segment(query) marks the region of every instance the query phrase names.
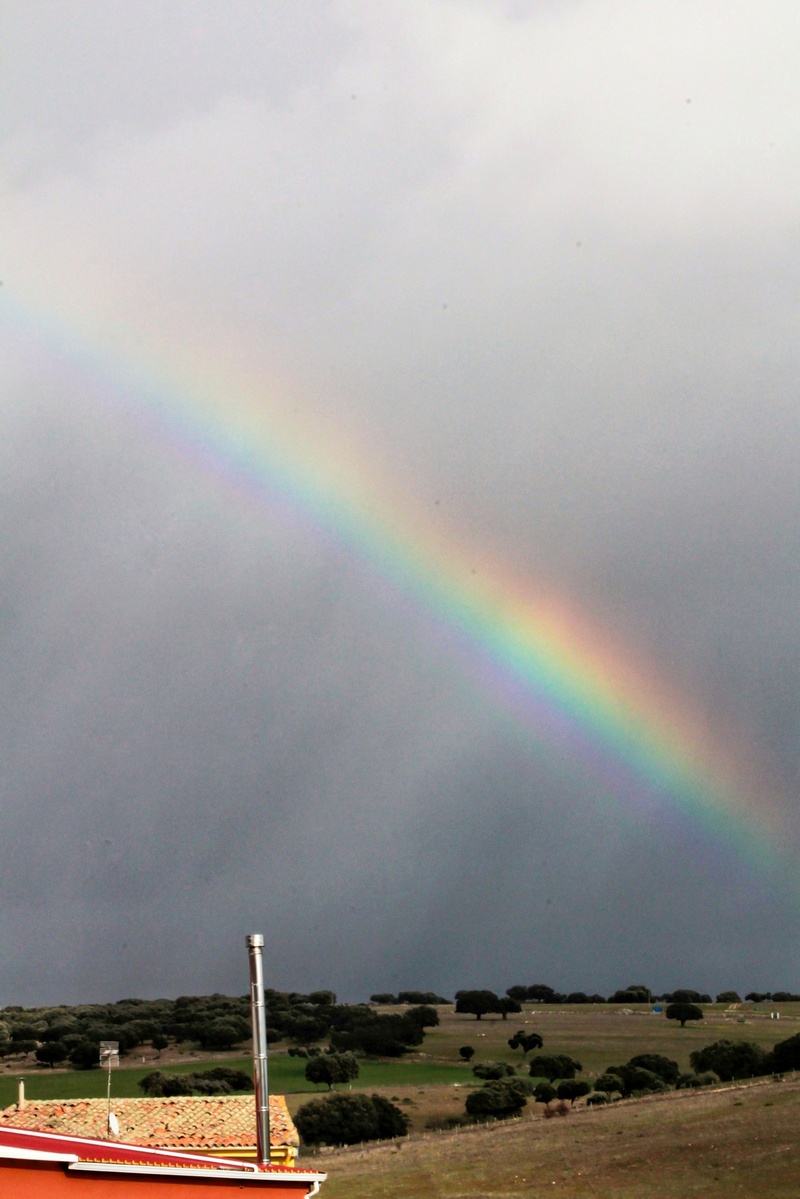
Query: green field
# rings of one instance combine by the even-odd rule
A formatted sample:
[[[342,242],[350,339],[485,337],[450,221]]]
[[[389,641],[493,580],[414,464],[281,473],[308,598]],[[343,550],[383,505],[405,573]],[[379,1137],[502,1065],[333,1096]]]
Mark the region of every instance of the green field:
[[[354,1087],[361,1089],[438,1085],[475,1081],[466,1065],[426,1061],[361,1061],[360,1075]],[[26,1099],[35,1100],[106,1097],[107,1075],[102,1070],[76,1071],[39,1070],[25,1073]],[[286,1094],[320,1093],[326,1090],[307,1082],[304,1076],[305,1060],[276,1053],[269,1058],[269,1083],[271,1092]],[[113,1070],[111,1081],[112,1095],[119,1097],[143,1097],[138,1081],[159,1066],[151,1065]],[[223,1059],[215,1058],[213,1062],[194,1061],[164,1065],[165,1072],[180,1073],[202,1070],[213,1065],[225,1065],[252,1072],[252,1062],[245,1058]],[[0,1110],[15,1103],[17,1098],[17,1075],[7,1074],[0,1077]]]

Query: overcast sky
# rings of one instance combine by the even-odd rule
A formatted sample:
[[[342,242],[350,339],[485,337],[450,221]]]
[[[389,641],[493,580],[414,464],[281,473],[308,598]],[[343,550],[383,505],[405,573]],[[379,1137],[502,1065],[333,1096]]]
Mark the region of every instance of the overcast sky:
[[[558,596],[703,720],[775,789],[785,845],[800,843],[798,317],[800,313],[800,10],[794,0],[379,0],[6,0],[0,126],[4,231],[0,252],[2,692],[0,703],[0,1005],[247,990],[246,933],[265,932],[267,984],[284,989],[332,988],[351,1001],[381,990],[532,984],[606,992],[625,986],[800,990],[797,889],[784,870],[760,865],[685,809],[614,790],[536,727],[513,726],[451,627],[309,510],[263,486],[237,486],[221,455],[193,451],[159,417],[153,394],[184,400],[156,367],[194,342],[235,414],[244,367],[265,380],[264,419],[298,415],[295,467],[322,451],[370,464],[374,497],[394,495],[437,535]]]

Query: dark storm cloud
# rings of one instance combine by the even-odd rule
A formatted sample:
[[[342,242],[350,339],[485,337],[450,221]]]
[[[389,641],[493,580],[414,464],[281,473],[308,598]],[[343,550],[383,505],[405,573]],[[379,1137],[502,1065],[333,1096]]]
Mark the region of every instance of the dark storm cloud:
[[[242,935],[265,930],[274,986],[332,986],[354,998],[382,988],[496,986],[543,977],[559,987],[610,990],[637,978],[658,987],[800,987],[784,952],[798,903],[692,819],[632,801],[513,724],[462,656],[456,637],[409,603],[344,544],[266,495],[249,494],[140,420],[135,392],[58,326],[19,324],[18,293],[74,318],[81,331],[115,329],[121,354],[136,360],[151,344],[221,346],[280,381],[314,437],[334,428],[411,496],[424,521],[571,599],[766,766],[786,794],[785,837],[796,839],[798,622],[797,251],[797,75],[789,51],[798,13],[779,1],[753,15],[710,2],[656,13],[646,4],[342,3],[40,4],[34,0],[5,18],[10,63],[3,94],[4,195],[12,232],[3,263],[3,694],[1,730],[3,1003],[242,989]]]

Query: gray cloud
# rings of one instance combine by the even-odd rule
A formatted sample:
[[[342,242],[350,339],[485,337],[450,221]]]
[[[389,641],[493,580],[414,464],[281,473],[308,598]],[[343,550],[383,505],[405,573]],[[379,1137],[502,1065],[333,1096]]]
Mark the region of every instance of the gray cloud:
[[[764,769],[783,796],[783,838],[797,843],[798,437],[796,410],[797,204],[795,8],[778,0],[751,14],[718,4],[522,3],[143,3],[126,12],[93,2],[31,4],[5,18],[13,67],[3,86],[4,202],[11,232],[2,267],[3,675],[1,763],[4,1003],[240,989],[243,933],[264,927],[275,986],[332,986],[353,998],[391,987],[503,986],[540,977],[559,987],[610,990],[642,976],[654,987],[799,987],[783,950],[798,901],[779,870],[761,872],[693,817],[623,792],[510,717],[449,626],[406,596],[352,545],[273,492],[251,487],[166,427],[180,389],[207,386],[235,412],[241,378],[263,378],[266,412],[309,456],[321,449],[346,485],[350,450],[373,474],[373,498],[401,495],[407,524],[470,547],[481,570],[489,559],[569,601]]]

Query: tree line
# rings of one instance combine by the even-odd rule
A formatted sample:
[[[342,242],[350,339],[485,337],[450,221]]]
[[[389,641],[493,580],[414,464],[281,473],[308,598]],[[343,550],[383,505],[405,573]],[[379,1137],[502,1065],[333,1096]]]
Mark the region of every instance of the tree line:
[[[67,1006],[27,1009],[13,1005],[0,1011],[0,1057],[21,1056],[33,1053],[41,1064],[51,1066],[66,1064],[78,1070],[98,1067],[100,1041],[117,1041],[123,1057],[148,1044],[159,1053],[172,1044],[190,1044],[209,1051],[231,1050],[251,1037],[249,996],[232,997],[216,994],[202,997],[182,996],[175,1000],[122,1000],[114,1004]],[[373,1004],[338,1004],[334,991],[322,990],[307,994],[266,991],[268,1019],[267,1037],[270,1044],[285,1043],[293,1051],[308,1053],[307,1047],[327,1038],[336,1052],[354,1051],[380,1057],[398,1057],[422,1043],[425,1028],[437,1024],[439,1017],[434,1006],[422,1003],[402,1013],[380,1013]]]
[[[490,990],[463,990],[455,993],[455,1009],[457,1013],[474,1014],[479,1021],[485,1014],[499,1014],[505,1021],[509,1014],[521,1013],[522,1004],[616,1004],[666,1003],[668,1017],[670,1008],[695,1006],[714,1002],[730,1004],[743,1002],[736,991],[725,991],[717,994],[715,1001],[709,994],[690,989],[683,989],[657,994],[643,986],[631,986],[618,990],[608,997],[577,992],[563,995],[541,984],[530,986],[515,985],[508,988],[502,997]],[[800,1001],[800,997],[787,992],[765,994],[750,992],[745,1000],[783,1002]],[[686,1018],[695,1019],[703,1017],[701,1013]]]
[[[483,1002],[493,1004],[480,1013],[507,1015],[521,1009],[508,1006],[509,1002],[520,1004],[623,1004],[687,1002],[700,1003],[742,1003],[742,997],[734,990],[727,990],[717,993],[714,999],[711,994],[685,988],[660,993],[638,983],[616,990],[608,996],[580,991],[562,993],[545,984],[513,984],[500,996],[489,990],[462,990],[455,993],[456,1009],[463,996],[485,996]],[[370,995],[370,1002],[380,1005],[425,1004],[445,1004],[452,1001],[430,992],[411,991],[394,994],[387,992]],[[760,992],[750,991],[744,997],[744,1001],[763,1002],[800,1002],[800,995],[788,991]]]
[[[116,1041],[123,1056],[148,1043],[159,1053],[172,1042],[191,1042],[206,1050],[227,1050],[250,1037],[249,1000],[247,996],[236,998],[216,994],[203,997],[182,996],[175,1000],[124,999],[112,1004],[96,1004],[25,1009],[16,1005],[0,1011],[0,1056],[6,1057],[34,1053],[39,1062],[53,1066],[64,1063],[80,1070],[98,1066],[100,1041]]]
[[[173,1043],[188,1043],[208,1051],[228,1051],[250,1039],[250,997],[210,996],[181,996],[174,1000],[121,999],[117,1003],[28,1008],[13,1005],[0,1010],[0,1057],[34,1055],[44,1065],[89,1069],[98,1066],[100,1041],[117,1041],[124,1056],[149,1043],[159,1053]],[[400,1056],[421,1043],[426,1020],[437,1019],[435,1008],[450,1001],[434,991],[407,990],[372,994],[369,1004],[339,1004],[332,990],[319,990],[309,993],[270,991],[266,992],[269,1043],[286,1043],[290,1048],[308,1046],[330,1037],[335,1052],[355,1051],[377,1056]],[[641,985],[628,986],[607,997],[583,992],[561,993],[544,984],[514,984],[501,996],[490,990],[462,990],[455,993],[455,1011],[476,1016],[495,1014],[504,1019],[521,1011],[522,1004],[636,1003],[701,1004],[713,1002],[710,995],[687,989],[658,994]],[[800,1002],[800,997],[787,991],[747,993],[745,1001]],[[716,995],[716,1003],[742,1003],[739,993],[729,990]],[[408,1007],[407,1012],[378,1014],[376,1010],[389,1005]]]

